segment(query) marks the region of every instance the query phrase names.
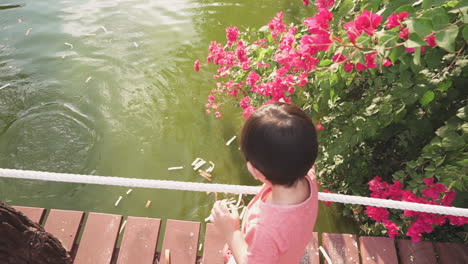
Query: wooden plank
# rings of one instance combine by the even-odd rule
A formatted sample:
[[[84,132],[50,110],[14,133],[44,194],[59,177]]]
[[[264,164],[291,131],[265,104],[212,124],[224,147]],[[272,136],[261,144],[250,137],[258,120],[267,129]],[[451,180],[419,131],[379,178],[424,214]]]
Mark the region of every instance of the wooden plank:
[[[367,264],[390,264],[394,263],[397,264],[398,260],[395,247],[395,243],[394,239],[386,237],[371,237],[365,236],[359,238],[362,263]]]
[[[46,231],[50,233],[60,240],[65,249],[70,252],[72,249],[77,237],[84,214],[83,212],[79,211],[60,210],[56,209],[52,209],[48,216],[44,227]]]
[[[166,260],[165,255],[166,249],[170,249],[170,254],[171,264],[191,264],[195,263],[196,258],[197,254],[200,224],[199,222],[184,221],[174,220],[167,220],[163,244],[161,252],[160,264],[166,264]]]
[[[439,257],[439,263],[442,264],[464,264],[468,263],[468,244],[445,243],[434,243],[437,252]]]
[[[44,208],[29,207],[23,206],[13,206],[14,209],[21,212],[26,216],[32,221],[40,224],[44,216],[45,210]]]
[[[93,264],[91,263],[107,264],[111,261],[114,249],[117,239],[122,216],[118,215],[95,213],[89,213],[89,215],[77,251],[74,263],[77,264]]]
[[[318,233],[314,231],[311,241],[307,244],[306,249],[306,251],[302,263],[314,264],[318,264],[319,262],[319,248]]]
[[[349,234],[340,234],[322,233],[322,243],[323,247],[330,258],[333,264],[338,264],[359,263],[358,245],[356,236]]]
[[[205,238],[204,243],[203,257],[202,264],[215,264],[224,263],[223,249],[226,243],[224,237],[220,234],[212,223],[208,223],[206,226]]]
[[[397,244],[398,248],[400,263],[405,264],[419,264],[417,263],[426,264],[433,264],[437,263],[432,243],[427,241],[415,243],[409,240],[397,240]]]
[[[135,264],[133,263],[143,264],[147,263],[152,264],[154,260],[156,251],[159,232],[160,228],[161,220],[153,218],[133,217],[128,217],[125,227],[125,230],[122,242],[118,256],[117,264]]]

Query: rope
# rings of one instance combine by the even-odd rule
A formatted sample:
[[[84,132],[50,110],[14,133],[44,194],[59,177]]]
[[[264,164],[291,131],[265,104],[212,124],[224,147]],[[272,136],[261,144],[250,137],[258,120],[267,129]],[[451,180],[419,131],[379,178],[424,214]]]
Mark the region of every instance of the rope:
[[[216,192],[255,195],[261,187],[223,184],[214,184],[161,180],[141,179],[114,177],[98,176],[74,174],[58,173],[34,171],[7,169],[0,169],[0,177],[22,179],[62,182],[92,184],[131,187],[176,190],[206,192]],[[447,215],[460,216],[468,217],[468,209],[464,208],[450,207],[442,206],[391,200],[338,194],[318,192],[318,200],[325,201],[389,208]]]

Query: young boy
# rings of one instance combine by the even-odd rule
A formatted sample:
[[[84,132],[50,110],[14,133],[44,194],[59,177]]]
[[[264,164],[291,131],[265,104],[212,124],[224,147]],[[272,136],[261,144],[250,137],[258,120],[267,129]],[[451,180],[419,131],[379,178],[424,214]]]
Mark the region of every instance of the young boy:
[[[247,161],[247,167],[252,176],[263,183],[261,190],[248,205],[241,229],[240,220],[236,209],[232,206],[228,208],[225,202],[216,202],[212,211],[212,221],[217,228],[224,236],[233,256],[228,263],[247,264],[299,263],[304,254],[307,243],[311,240],[318,210],[317,189],[315,181],[315,173],[312,167],[317,155],[317,143],[316,130],[309,117],[300,109],[293,105],[281,103],[275,103],[262,106],[251,115],[244,124],[241,135],[241,149]]]

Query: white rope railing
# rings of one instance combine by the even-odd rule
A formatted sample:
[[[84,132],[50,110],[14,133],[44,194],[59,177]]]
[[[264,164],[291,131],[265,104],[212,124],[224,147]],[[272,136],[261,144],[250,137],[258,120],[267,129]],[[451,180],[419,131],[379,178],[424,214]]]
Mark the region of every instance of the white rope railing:
[[[189,191],[231,193],[238,194],[246,194],[255,195],[261,187],[223,184],[215,184],[188,182],[161,180],[142,179],[115,177],[100,176],[60,173],[7,169],[0,169],[0,177],[22,179],[62,182],[105,185],[146,188],[176,190]],[[318,192],[318,200],[325,201],[364,205],[422,212],[468,217],[468,208],[463,208],[451,207],[390,200],[348,195]]]

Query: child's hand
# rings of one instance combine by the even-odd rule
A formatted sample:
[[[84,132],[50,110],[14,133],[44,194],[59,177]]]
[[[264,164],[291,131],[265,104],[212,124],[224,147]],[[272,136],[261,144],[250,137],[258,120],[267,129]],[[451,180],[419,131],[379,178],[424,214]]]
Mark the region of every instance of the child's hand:
[[[238,212],[236,207],[232,205],[227,206],[225,200],[221,200],[223,201],[218,201],[214,204],[211,215],[211,221],[220,232],[224,235],[226,239],[236,231],[240,229],[240,220]]]

